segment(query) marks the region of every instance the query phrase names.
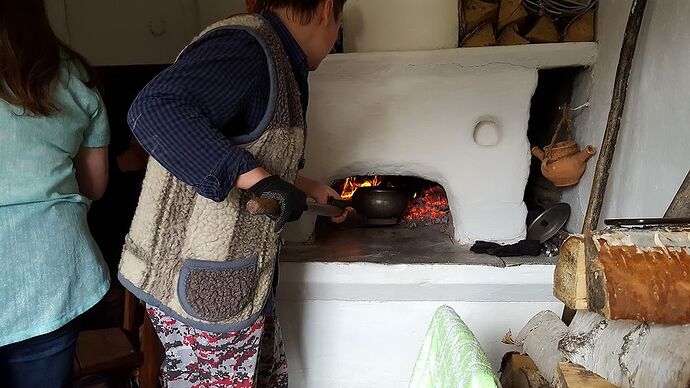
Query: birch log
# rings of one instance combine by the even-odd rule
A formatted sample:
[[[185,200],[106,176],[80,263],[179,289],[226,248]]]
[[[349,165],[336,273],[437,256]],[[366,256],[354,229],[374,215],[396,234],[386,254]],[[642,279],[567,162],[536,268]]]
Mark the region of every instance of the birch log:
[[[690,325],[671,326],[647,324],[629,320],[608,320],[598,314],[579,310],[569,328],[568,333],[560,342],[559,348],[568,361],[582,365],[587,369],[603,377],[611,383],[624,387],[644,387],[687,388],[690,384]]]
[[[516,344],[522,347],[524,350],[532,359],[537,366],[543,377],[553,386],[555,381],[556,368],[559,362],[565,361],[564,357],[558,348],[559,341],[567,335],[568,328],[556,314],[551,311],[542,311],[532,318],[521,331],[515,339]]]
[[[643,322],[667,324],[683,324],[690,323],[690,229],[686,228],[660,228],[647,230],[631,231],[623,229],[606,231],[593,234],[591,239],[585,236],[586,272],[588,309],[601,314],[610,319],[632,319]]]
[[[569,327],[565,326],[552,311],[544,311],[532,318],[516,338],[515,343],[523,348],[536,364],[542,374],[553,386],[556,382],[558,362],[566,361],[578,364],[604,378],[611,383],[623,387],[646,387],[687,388],[690,384],[690,325],[678,325],[674,326],[649,324],[628,320],[609,320],[598,314],[586,311],[578,311]]]
[[[573,310],[588,309],[611,319],[632,319],[649,323],[676,324],[690,323],[690,227],[636,229],[615,228],[589,233],[585,236],[573,235],[564,242],[557,260],[554,275],[554,295]]]

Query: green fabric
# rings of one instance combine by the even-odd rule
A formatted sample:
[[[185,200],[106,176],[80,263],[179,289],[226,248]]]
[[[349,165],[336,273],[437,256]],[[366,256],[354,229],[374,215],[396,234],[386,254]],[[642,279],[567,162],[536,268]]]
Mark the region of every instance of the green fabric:
[[[54,97],[61,111],[47,117],[27,114],[20,108],[0,99],[0,346],[17,342],[55,330],[96,304],[108,289],[110,280],[106,264],[90,234],[87,223],[87,210],[91,201],[80,194],[72,160],[82,147],[95,148],[107,146],[109,139],[107,115],[99,95],[85,84],[80,71],[70,63],[64,61],[58,78],[54,84]]]
[[[410,388],[458,388],[462,387],[483,388],[500,387],[498,379],[492,368],[487,356],[472,332],[454,311],[449,306],[442,306],[435,313],[422,346],[420,353],[416,362],[410,384]]]

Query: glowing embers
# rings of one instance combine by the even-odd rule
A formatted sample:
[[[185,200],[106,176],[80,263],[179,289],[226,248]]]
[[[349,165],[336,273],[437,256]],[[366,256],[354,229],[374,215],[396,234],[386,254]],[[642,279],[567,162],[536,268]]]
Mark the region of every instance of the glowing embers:
[[[415,193],[410,201],[406,210],[403,214],[402,222],[412,227],[421,226],[429,226],[437,224],[447,224],[450,220],[450,214],[447,196],[444,189],[439,185],[435,185],[422,190],[421,193]]]

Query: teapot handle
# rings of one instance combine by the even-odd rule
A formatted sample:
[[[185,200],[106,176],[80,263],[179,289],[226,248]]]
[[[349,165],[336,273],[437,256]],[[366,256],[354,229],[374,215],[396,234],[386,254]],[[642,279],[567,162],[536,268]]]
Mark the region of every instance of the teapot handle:
[[[572,130],[572,121],[570,117],[570,108],[568,104],[563,104],[560,108],[563,112],[562,116],[555,131],[550,144],[552,145],[556,143],[561,132],[564,126],[567,132],[568,139],[574,139],[574,134]]]

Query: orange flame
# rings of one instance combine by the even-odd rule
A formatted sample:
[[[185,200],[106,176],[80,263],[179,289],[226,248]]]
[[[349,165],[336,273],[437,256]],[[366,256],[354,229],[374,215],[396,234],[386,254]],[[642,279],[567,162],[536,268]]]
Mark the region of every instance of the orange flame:
[[[365,177],[348,177],[345,181],[341,194],[342,199],[346,200],[350,200],[359,187],[374,187],[378,186],[382,183],[382,179],[378,176],[374,176],[372,180]]]

